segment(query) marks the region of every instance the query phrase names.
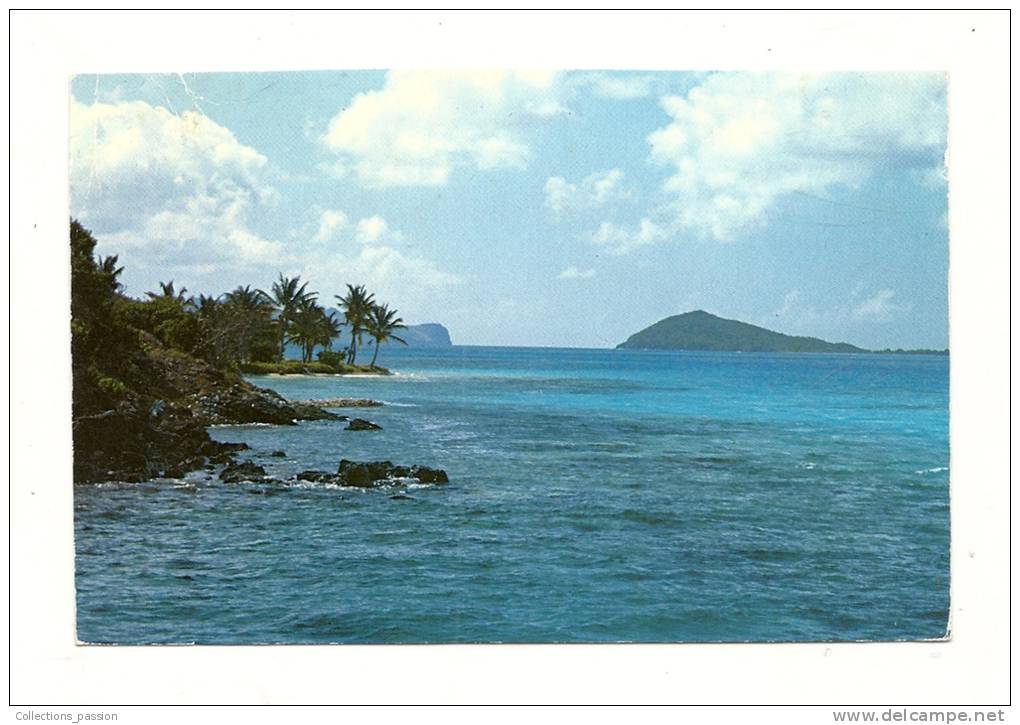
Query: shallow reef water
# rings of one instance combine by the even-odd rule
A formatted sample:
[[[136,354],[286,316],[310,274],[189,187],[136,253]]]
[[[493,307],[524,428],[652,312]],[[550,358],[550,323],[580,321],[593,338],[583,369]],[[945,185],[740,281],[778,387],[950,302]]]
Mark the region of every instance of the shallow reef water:
[[[926,639],[946,636],[949,608],[949,499],[948,356],[759,354],[455,347],[431,350],[385,350],[381,362],[397,373],[389,377],[272,376],[250,378],[293,399],[372,398],[385,406],[348,412],[380,424],[383,430],[345,431],[346,422],[318,421],[291,426],[216,426],[212,437],[251,445],[243,454],[281,480],[307,469],[335,471],[340,459],[426,465],[447,470],[451,483],[437,486],[402,480],[380,490],[360,490],[310,482],[287,486],[259,483],[224,484],[211,473],[191,473],[184,480],[75,486],[76,568],[78,639],[98,643],[324,643],[825,641]]]

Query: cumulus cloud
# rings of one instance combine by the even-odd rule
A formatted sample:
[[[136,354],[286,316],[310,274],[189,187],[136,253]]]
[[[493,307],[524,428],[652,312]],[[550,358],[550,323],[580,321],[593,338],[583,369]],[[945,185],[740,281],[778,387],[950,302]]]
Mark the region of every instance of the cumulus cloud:
[[[665,96],[660,103],[672,121],[648,136],[652,160],[673,169],[663,188],[672,198],[667,211],[675,226],[726,241],[764,222],[778,199],[791,192],[822,193],[839,186],[857,187],[879,168],[905,169],[931,176],[942,170],[946,139],[945,76],[934,74],[843,74],[818,75],[724,73],[712,75],[684,96]]]
[[[346,281],[369,284],[383,298],[404,305],[459,281],[428,260],[396,249],[404,237],[379,214],[356,218],[339,209],[316,209],[314,220],[294,232],[286,245],[260,235],[258,221],[275,203],[277,193],[271,184],[268,158],[238,141],[230,131],[197,111],[176,115],[165,108],[137,102],[72,104],[70,146],[71,211],[99,238],[103,252],[121,253],[133,279],[141,282],[140,289],[152,289],[156,280],[187,277],[190,288],[221,291],[243,279],[247,283],[273,279],[280,270],[290,273],[302,270],[315,289],[339,290]]]
[[[322,244],[330,241],[338,237],[349,225],[349,219],[346,213],[341,211],[325,210],[320,216],[317,232],[312,236],[311,241],[318,244]]]
[[[216,260],[247,263],[274,258],[283,249],[278,242],[264,238],[251,229],[251,218],[260,208],[272,205],[276,192],[267,180],[267,158],[254,149],[238,142],[231,132],[200,113],[189,111],[179,115],[141,101],[85,105],[72,101],[70,119],[70,176],[71,212],[105,241],[116,243],[120,248],[143,248],[151,265],[209,264]]]
[[[364,244],[374,242],[378,240],[389,232],[389,226],[385,219],[377,215],[358,220],[356,237],[358,241]]]
[[[394,246],[403,240],[403,233],[393,229],[383,217],[376,215],[351,222],[348,214],[340,210],[321,210],[314,228],[318,228],[314,237],[315,249],[306,254],[297,251],[292,259],[303,268],[302,276],[320,289],[340,289],[344,283],[367,284],[380,298],[400,300],[403,305],[409,300],[424,300],[429,292],[460,283],[460,277],[440,270],[431,260],[403,253]]]
[[[549,177],[544,185],[545,197],[545,206],[551,209],[558,214],[567,211],[578,211],[601,206],[611,201],[628,197],[628,193],[620,188],[623,172],[616,168],[606,171],[596,172],[586,177],[577,184],[569,182],[563,177]]]
[[[584,269],[584,270],[572,265],[566,268],[558,275],[558,279],[589,279],[594,277],[597,272],[593,269]]]
[[[445,184],[456,166],[482,169],[525,168],[531,153],[526,133],[535,123],[564,112],[558,74],[545,72],[390,70],[381,89],[360,94],[331,120],[323,142],[338,156],[339,169],[356,174],[361,183],[371,187],[418,186],[439,186]]]
[[[669,236],[669,232],[648,218],[643,218],[634,228],[604,221],[592,235],[592,242],[615,255],[622,255],[653,244],[664,239]]]

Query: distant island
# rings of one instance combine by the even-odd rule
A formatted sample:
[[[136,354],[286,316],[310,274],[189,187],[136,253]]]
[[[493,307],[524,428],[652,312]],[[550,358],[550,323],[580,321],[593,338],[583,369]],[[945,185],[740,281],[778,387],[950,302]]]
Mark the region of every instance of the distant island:
[[[448,329],[440,323],[405,324],[401,328],[400,336],[404,344],[409,347],[449,347],[453,345]],[[341,322],[338,328],[338,334],[333,338],[334,342],[341,342],[346,338],[350,338],[350,328],[346,322]],[[335,315],[343,321],[345,315],[344,310],[328,306],[326,313]],[[288,346],[287,357],[300,356],[301,350],[299,345]],[[364,341],[365,349],[372,349],[374,342],[373,338],[369,338]]]
[[[870,352],[932,354],[948,354],[946,350],[894,350],[872,351],[846,343],[834,343],[812,337],[788,335],[739,321],[722,318],[701,310],[697,310],[666,318],[632,335],[624,342],[618,345],[616,349],[648,349],[710,351],[808,353],[866,353]]]
[[[424,324],[407,325],[401,334],[409,347],[451,347],[452,343],[449,332],[442,324],[434,323],[422,323]]]

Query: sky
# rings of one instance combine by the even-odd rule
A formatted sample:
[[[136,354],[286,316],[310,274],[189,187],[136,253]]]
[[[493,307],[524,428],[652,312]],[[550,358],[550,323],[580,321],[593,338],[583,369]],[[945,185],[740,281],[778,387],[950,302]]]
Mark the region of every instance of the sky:
[[[128,295],[141,296],[169,279],[193,293],[218,294],[247,283],[266,290],[280,274],[301,276],[328,307],[349,284],[365,284],[410,323],[439,322],[449,328],[454,344],[611,347],[663,317],[697,309],[782,331],[877,349],[948,347],[947,105],[945,76],[932,73],[852,74],[395,70],[79,76],[72,80],[70,111],[70,211],[99,239],[98,254],[118,254]]]

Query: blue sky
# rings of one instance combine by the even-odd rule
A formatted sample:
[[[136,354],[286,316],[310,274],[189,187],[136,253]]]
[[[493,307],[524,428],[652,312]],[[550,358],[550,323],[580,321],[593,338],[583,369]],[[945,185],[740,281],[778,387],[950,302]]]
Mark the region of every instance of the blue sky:
[[[483,71],[352,71],[346,72],[78,76],[71,84],[71,213],[97,234],[100,254],[120,254],[129,294],[138,296],[170,278],[193,293],[219,293],[243,283],[267,288],[279,273],[303,275],[327,302],[349,282],[366,284],[411,322],[442,322],[457,343],[610,347],[662,317],[698,308],[793,334],[805,334],[872,347],[947,347],[946,79],[939,74],[795,74]]]

